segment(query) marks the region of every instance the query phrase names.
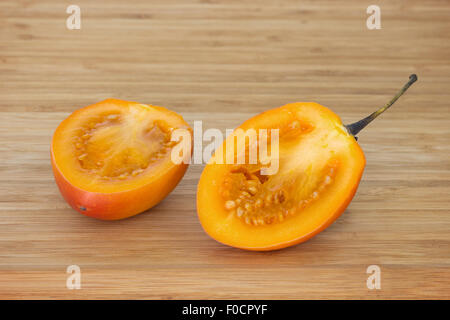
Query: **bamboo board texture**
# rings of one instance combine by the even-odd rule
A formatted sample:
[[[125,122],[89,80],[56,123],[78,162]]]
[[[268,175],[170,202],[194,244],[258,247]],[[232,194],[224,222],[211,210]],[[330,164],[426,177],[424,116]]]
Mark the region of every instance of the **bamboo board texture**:
[[[81,30],[68,30],[66,8],[72,2],[43,0],[37,1],[0,1],[0,298],[67,299],[98,298],[177,299],[233,298],[238,299],[335,299],[450,298],[450,226],[449,203],[450,169],[449,151],[450,125],[450,1],[378,1],[381,11],[381,30],[369,30],[366,25],[368,1],[228,0],[100,1],[78,0],[81,11]],[[74,110],[110,97],[164,106],[182,114],[189,123],[202,119],[204,128],[234,128],[246,119],[265,110],[295,101],[315,101],[332,109],[347,123],[354,122],[384,104],[403,84],[411,73],[417,73],[419,80],[398,103],[359,135],[359,142],[365,152],[367,164],[358,192],[345,213],[329,228],[308,242],[284,250],[262,253],[242,251],[219,244],[204,234],[196,215],[196,187],[203,165],[192,165],[178,187],[161,203],[150,211],[126,220],[111,222],[98,221],[76,213],[64,202],[53,180],[49,155],[51,135],[58,124]],[[68,290],[66,267],[77,264],[81,269],[81,290]],[[381,290],[369,290],[366,285],[369,265],[379,265],[381,272]]]

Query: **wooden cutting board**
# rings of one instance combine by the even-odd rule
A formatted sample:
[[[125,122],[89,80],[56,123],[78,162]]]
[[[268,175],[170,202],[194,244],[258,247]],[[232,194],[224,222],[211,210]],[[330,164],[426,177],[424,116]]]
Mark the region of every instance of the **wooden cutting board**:
[[[385,298],[450,298],[450,162],[449,158],[450,118],[450,3],[446,1],[381,1],[381,30],[369,30],[366,25],[368,1],[228,0],[101,1],[77,0],[81,10],[81,30],[67,30],[66,25],[68,1],[3,0],[0,6],[0,298],[157,298],[244,298],[248,299]],[[53,179],[49,157],[50,139],[59,122],[76,109],[110,97],[165,106],[181,113],[188,122],[203,121],[203,128],[234,128],[249,117],[268,109],[296,101],[314,101],[329,107],[350,123],[370,113],[390,99],[412,73],[418,73],[419,80],[395,106],[360,134],[359,141],[367,157],[367,166],[358,192],[345,213],[327,230],[306,243],[280,251],[261,253],[243,251],[218,244],[204,233],[196,216],[196,188],[203,165],[192,165],[178,187],[157,207],[133,218],[114,222],[98,221],[81,215],[69,208],[60,195]],[[77,264],[81,270],[81,290],[70,290],[66,288],[67,268]],[[378,265],[381,271],[381,289],[368,290],[366,283],[369,265]]]

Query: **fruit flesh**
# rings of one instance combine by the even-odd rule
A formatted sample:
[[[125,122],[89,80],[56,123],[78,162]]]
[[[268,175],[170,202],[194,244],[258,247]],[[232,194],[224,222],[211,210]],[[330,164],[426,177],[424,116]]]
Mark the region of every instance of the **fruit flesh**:
[[[239,127],[245,129],[279,128],[279,169],[276,174],[265,176],[260,175],[262,164],[248,164],[238,165],[210,163],[206,166],[199,183],[197,201],[199,218],[205,231],[218,241],[236,247],[252,250],[270,250],[285,247],[308,239],[325,228],[339,216],[348,204],[356,191],[365,163],[364,155],[352,136],[348,134],[338,117],[328,109],[315,103],[295,103],[265,112],[247,121]],[[223,145],[222,150],[224,154],[237,150],[225,150]],[[212,186],[216,186],[217,192],[210,192]],[[209,201],[205,200],[207,193]]]
[[[178,143],[171,140],[171,132],[176,129],[190,129],[181,117],[175,113],[161,107],[153,106],[113,99],[109,99],[97,104],[76,111],[56,129],[52,142],[52,163],[57,183],[65,199],[78,211],[102,219],[120,219],[144,211],[161,200],[175,187],[187,168],[186,164],[175,165],[170,158],[171,149]]]

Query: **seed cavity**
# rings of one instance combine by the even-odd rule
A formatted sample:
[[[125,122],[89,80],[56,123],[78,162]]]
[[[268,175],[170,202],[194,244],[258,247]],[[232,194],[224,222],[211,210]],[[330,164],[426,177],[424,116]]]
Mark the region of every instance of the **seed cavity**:
[[[142,125],[142,136],[137,136],[143,141],[132,140],[125,146],[116,147],[112,142],[118,135],[127,134],[114,129],[115,126],[122,124],[133,133],[133,129],[126,119],[127,115],[123,115],[119,113],[105,113],[89,120],[85,125],[78,130],[77,135],[73,141],[74,152],[79,162],[81,169],[98,176],[102,179],[111,180],[125,180],[143,174],[149,166],[158,161],[169,156],[172,148],[178,142],[170,140],[170,134],[173,129],[168,123],[162,120],[156,120],[147,124]],[[130,139],[138,135],[140,131],[136,131],[136,133],[130,134]],[[141,148],[147,144],[153,149],[147,150]]]
[[[283,183],[274,189],[265,184],[269,178],[261,179],[258,176],[258,169],[254,173],[242,165],[239,169],[234,168],[226,175],[221,185],[221,194],[224,200],[224,206],[226,210],[235,215],[245,224],[253,226],[260,226],[283,222],[287,219],[294,216],[317,201],[330,185],[332,185],[338,164],[336,161],[330,161],[324,169],[322,173],[322,177],[307,197],[302,199],[298,199],[294,188],[290,182]]]

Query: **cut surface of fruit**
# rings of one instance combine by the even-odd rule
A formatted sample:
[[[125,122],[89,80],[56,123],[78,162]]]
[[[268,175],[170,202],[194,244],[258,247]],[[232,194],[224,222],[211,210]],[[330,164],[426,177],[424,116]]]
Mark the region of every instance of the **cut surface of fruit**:
[[[315,103],[294,103],[265,112],[246,121],[231,135],[206,166],[203,172],[198,186],[197,209],[202,226],[209,235],[220,242],[232,246],[252,250],[271,250],[286,247],[307,240],[328,226],[340,215],[350,202],[358,186],[365,164],[365,159],[362,151],[353,136],[349,135],[338,116],[325,107]],[[278,161],[277,172],[265,176],[262,171],[269,165],[260,158],[261,136],[256,134],[256,143],[252,143],[248,134],[249,130],[261,131],[267,130],[268,153],[272,155],[272,161]],[[229,148],[230,139],[235,139],[237,146],[241,140],[245,145],[245,164],[227,163],[226,159],[238,159],[240,151],[235,147]],[[278,143],[275,147],[270,136],[271,129],[278,129]],[[258,154],[258,159],[254,164],[249,161],[251,152]]]
[[[76,111],[61,123],[54,133],[51,150],[52,163],[56,181],[65,199],[77,210],[84,214],[103,219],[121,219],[142,212],[162,200],[177,184],[184,174],[187,167],[186,163],[176,164],[171,161],[171,150],[179,142],[171,141],[172,130],[181,129],[192,130],[181,116],[165,108],[114,99],[109,99]]]

